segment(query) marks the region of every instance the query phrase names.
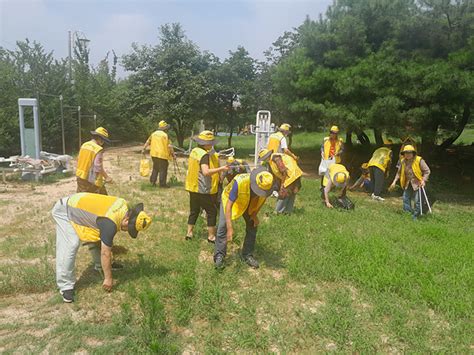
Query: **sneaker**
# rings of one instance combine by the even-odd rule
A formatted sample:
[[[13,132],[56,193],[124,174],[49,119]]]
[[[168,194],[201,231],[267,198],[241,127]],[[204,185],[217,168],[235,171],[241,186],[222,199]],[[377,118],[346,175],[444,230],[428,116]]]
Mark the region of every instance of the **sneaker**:
[[[219,254],[214,259],[214,265],[216,269],[222,269],[224,266],[224,258],[223,256]]]
[[[371,197],[372,197],[373,200],[380,201],[385,201],[385,199],[379,196],[377,196],[372,193]]]
[[[61,292],[62,297],[64,302],[66,303],[70,303],[74,302],[74,290],[72,289],[68,290],[66,290]]]
[[[188,234],[185,236],[185,240],[192,240],[193,238],[193,234]]]
[[[257,260],[251,255],[247,255],[249,256],[242,256],[242,259],[246,264],[255,269],[259,268],[259,264]]]

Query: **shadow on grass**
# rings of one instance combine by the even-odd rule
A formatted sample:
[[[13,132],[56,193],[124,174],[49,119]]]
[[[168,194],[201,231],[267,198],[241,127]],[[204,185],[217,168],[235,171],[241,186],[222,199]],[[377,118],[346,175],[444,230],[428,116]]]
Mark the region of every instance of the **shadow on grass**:
[[[169,269],[161,265],[157,265],[149,260],[145,259],[142,254],[138,254],[138,261],[124,263],[124,268],[121,270],[113,272],[114,278],[118,280],[121,285],[144,277],[157,277],[162,276],[168,273]],[[93,265],[91,264],[80,276],[76,283],[76,289],[85,289],[102,281],[103,277],[101,272],[95,270]]]

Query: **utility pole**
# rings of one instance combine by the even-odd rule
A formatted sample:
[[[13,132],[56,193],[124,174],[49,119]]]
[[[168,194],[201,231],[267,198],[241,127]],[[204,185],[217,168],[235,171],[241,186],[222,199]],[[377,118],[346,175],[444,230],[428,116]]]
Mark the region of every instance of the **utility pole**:
[[[63,96],[61,95],[59,96],[60,104],[61,122],[62,140],[62,150],[64,156],[66,154],[65,143],[65,130],[64,123],[63,104]]]
[[[69,30],[68,33],[68,55],[69,73],[69,80],[72,85],[72,43],[72,38],[73,34],[71,30]]]
[[[80,150],[82,143],[81,145],[82,140],[81,133],[81,106],[79,106],[77,107],[78,111],[78,118],[79,134],[78,133],[79,141],[79,150]]]

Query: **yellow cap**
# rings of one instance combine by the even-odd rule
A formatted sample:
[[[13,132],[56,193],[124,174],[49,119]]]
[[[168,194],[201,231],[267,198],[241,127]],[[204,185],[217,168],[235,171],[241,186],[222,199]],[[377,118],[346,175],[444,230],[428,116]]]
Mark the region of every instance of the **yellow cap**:
[[[335,134],[339,133],[339,127],[335,125],[334,125],[330,128],[330,132],[333,133],[337,133]]]
[[[337,172],[334,177],[334,181],[337,185],[341,185],[345,184],[349,176],[348,172]]]
[[[158,127],[161,129],[165,129],[169,128],[169,125],[165,120],[161,120],[159,123]]]
[[[412,145],[408,145],[404,146],[404,147],[402,151],[402,155],[403,154],[407,152],[417,153],[416,152],[416,150],[414,146]]]
[[[287,123],[284,123],[280,125],[279,129],[282,131],[290,131],[291,127],[291,125]]]
[[[99,127],[93,131],[91,131],[91,134],[94,136],[98,136],[103,139],[107,142],[110,142],[108,130],[103,127]]]
[[[263,190],[267,191],[271,189],[273,185],[273,176],[270,172],[266,171],[261,171],[263,172],[258,173],[256,177],[256,182],[259,188]]]
[[[152,221],[151,217],[150,217],[143,211],[141,211],[138,215],[136,220],[135,227],[138,232],[145,230],[151,225]]]
[[[265,148],[259,151],[258,156],[260,161],[263,161],[267,159],[271,156],[272,153],[273,152]]]
[[[227,158],[226,162],[229,164],[233,163],[236,159],[232,156],[231,156]]]

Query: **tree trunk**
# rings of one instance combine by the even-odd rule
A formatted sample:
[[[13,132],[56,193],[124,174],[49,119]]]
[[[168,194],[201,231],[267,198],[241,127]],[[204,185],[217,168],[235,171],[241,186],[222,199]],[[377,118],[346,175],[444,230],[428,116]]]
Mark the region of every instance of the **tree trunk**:
[[[377,147],[378,146],[383,146],[384,142],[383,140],[382,133],[379,129],[374,128],[373,131],[374,131],[374,135]]]
[[[358,139],[363,146],[369,146],[370,144],[370,140],[368,136],[362,131],[358,131],[357,134]]]
[[[464,108],[462,118],[457,130],[455,134],[441,143],[441,144],[438,148],[439,150],[443,150],[451,146],[459,137],[462,133],[465,127],[469,120],[470,116],[470,106],[467,102],[464,106]]]
[[[181,130],[176,130],[175,128],[176,137],[178,142],[178,146],[181,148],[184,148],[184,132]]]
[[[352,139],[352,132],[353,131],[349,130],[346,132],[346,136],[345,145],[349,148],[351,148],[353,146]]]

